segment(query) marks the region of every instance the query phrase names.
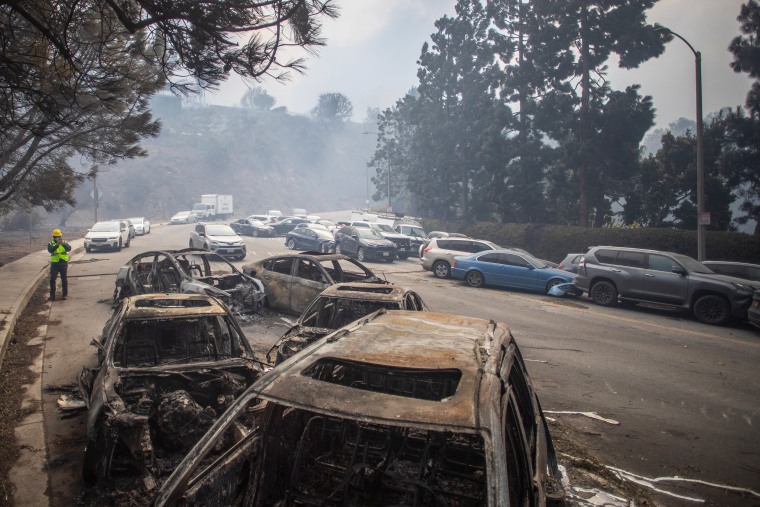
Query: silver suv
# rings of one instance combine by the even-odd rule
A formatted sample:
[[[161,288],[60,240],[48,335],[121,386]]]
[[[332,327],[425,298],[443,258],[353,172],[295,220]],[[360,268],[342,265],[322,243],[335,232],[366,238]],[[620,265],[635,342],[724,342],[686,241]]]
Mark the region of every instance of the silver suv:
[[[604,306],[611,306],[622,300],[653,303],[681,308],[691,311],[699,322],[715,325],[724,325],[733,317],[746,319],[754,288],[752,282],[717,274],[691,257],[670,252],[619,247],[601,246],[591,248],[580,264],[573,285],[588,294],[595,303]]]
[[[465,256],[487,250],[493,250],[501,248],[497,245],[489,241],[466,238],[449,238],[438,238],[432,239],[428,245],[423,249],[421,258],[422,266],[425,270],[432,271],[435,276],[439,278],[449,278],[451,273],[451,266],[456,256]]]

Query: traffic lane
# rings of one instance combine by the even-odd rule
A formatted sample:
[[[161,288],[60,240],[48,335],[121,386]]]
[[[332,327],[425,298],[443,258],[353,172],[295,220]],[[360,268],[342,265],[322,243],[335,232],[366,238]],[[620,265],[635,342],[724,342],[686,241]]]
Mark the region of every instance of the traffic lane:
[[[425,272],[394,275],[390,280],[417,290],[432,310],[506,321],[518,341],[545,410],[590,411],[621,422],[616,426],[581,417],[560,415],[562,422],[578,430],[581,438],[606,464],[613,464],[648,476],[685,475],[704,480],[750,487],[758,483],[756,462],[760,446],[753,429],[758,411],[758,381],[754,370],[760,355],[760,340],[755,332],[743,326],[729,327],[706,326],[676,313],[637,309],[596,307],[585,299],[558,299],[540,295],[496,289],[473,289],[457,281],[436,279]]]

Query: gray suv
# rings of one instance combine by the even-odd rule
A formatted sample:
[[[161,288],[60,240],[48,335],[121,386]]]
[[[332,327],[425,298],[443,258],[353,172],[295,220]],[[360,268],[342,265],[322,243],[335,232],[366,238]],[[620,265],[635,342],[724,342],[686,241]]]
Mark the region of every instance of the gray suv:
[[[700,322],[715,325],[725,325],[733,316],[745,320],[755,287],[751,281],[716,274],[698,261],[687,256],[670,252],[606,246],[592,247],[580,264],[573,285],[588,294],[595,303],[604,306],[613,306],[620,300],[654,303],[690,310]]]

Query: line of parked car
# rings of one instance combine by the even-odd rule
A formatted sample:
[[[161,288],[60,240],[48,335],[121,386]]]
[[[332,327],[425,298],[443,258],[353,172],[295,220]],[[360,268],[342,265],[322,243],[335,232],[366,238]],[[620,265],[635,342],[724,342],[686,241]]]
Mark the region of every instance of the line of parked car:
[[[84,238],[84,245],[85,251],[89,253],[94,250],[103,249],[122,250],[120,248],[129,247],[132,239],[139,235],[150,234],[150,221],[143,217],[134,217],[126,219],[115,219],[104,221],[98,221],[89,229]]]

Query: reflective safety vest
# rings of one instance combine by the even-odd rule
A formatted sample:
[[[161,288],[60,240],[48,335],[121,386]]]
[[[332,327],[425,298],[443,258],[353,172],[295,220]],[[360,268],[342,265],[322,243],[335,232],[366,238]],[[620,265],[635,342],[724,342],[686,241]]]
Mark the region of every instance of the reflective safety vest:
[[[62,261],[67,262],[69,261],[69,256],[64,246],[62,245],[57,245],[55,241],[51,241],[51,245],[55,248],[51,256],[51,263],[57,263]]]

